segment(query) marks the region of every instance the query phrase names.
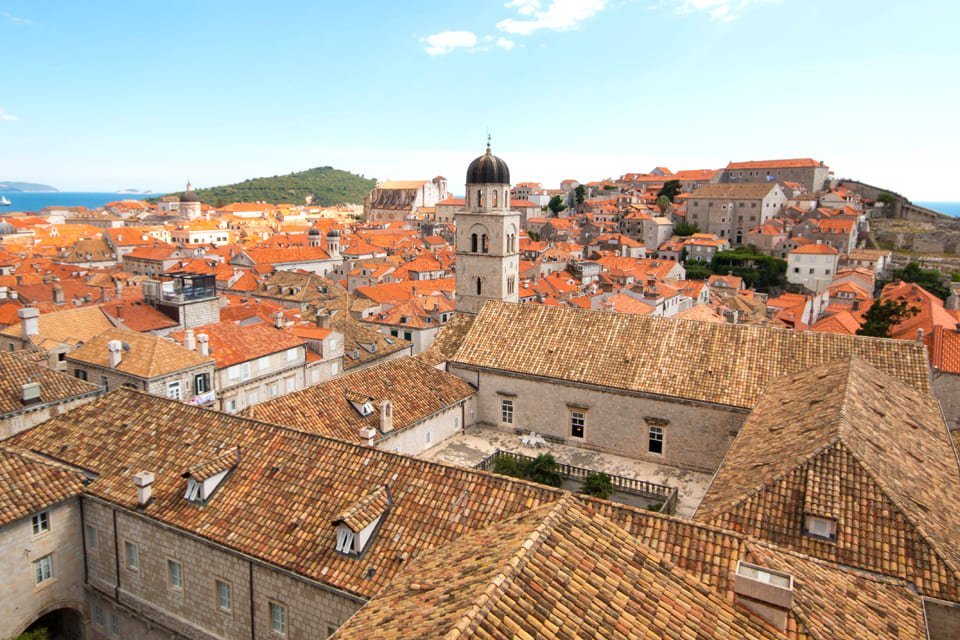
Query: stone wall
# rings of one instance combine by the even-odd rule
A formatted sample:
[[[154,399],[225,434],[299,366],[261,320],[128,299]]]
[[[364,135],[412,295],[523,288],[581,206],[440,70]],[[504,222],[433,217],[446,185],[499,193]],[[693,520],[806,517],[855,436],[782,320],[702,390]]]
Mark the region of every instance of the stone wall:
[[[200,640],[219,638],[276,638],[270,627],[269,602],[278,602],[287,608],[287,638],[324,638],[363,605],[361,600],[323,587],[137,515],[94,500],[85,500],[85,522],[97,528],[98,549],[87,549],[91,638],[169,638],[173,634]],[[231,599],[229,610],[220,609],[216,584],[218,580],[230,585]],[[125,550],[126,541],[137,545],[139,563],[136,571],[128,568]],[[171,560],[181,564],[182,588],[170,585],[168,564]],[[117,616],[118,635],[113,633],[112,616]],[[116,545],[114,541],[114,518],[116,522]]]
[[[27,517],[8,524],[0,529],[0,574],[2,578],[2,594],[0,598],[0,638],[14,638],[41,615],[62,607],[77,608],[82,616],[83,588],[83,558],[81,545],[79,501],[75,497],[48,509],[50,530],[35,536],[32,531],[31,518]],[[36,585],[34,561],[52,554],[53,578]]]
[[[510,430],[531,431],[561,439],[563,443],[671,466],[709,472],[716,470],[746,417],[746,411],[703,403],[647,396],[553,381],[540,380],[500,373],[471,371],[451,364],[450,371],[478,387],[476,398],[476,424]],[[650,426],[660,426],[664,431],[663,454],[659,455],[647,451]],[[571,436],[571,414],[574,410],[585,413],[586,421],[583,439]],[[514,417],[512,425],[501,422],[501,402],[504,398],[514,401]]]

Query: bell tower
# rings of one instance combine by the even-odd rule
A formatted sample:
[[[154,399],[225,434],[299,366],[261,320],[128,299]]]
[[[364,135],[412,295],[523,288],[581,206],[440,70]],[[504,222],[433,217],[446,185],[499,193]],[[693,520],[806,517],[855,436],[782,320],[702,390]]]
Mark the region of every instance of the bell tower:
[[[456,304],[458,312],[476,314],[487,300],[518,301],[518,282],[519,266],[518,239],[520,227],[520,213],[510,210],[510,181],[509,168],[503,160],[493,155],[488,137],[486,152],[469,164],[466,177],[466,194],[464,208],[455,212],[456,236]]]

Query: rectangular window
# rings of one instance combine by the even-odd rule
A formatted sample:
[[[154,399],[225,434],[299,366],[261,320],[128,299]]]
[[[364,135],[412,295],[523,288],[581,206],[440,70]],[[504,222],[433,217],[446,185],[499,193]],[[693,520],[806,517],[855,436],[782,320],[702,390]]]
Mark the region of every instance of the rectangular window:
[[[663,427],[650,425],[648,432],[648,451],[655,454],[662,455],[663,451],[664,432]]]
[[[274,633],[285,636],[287,632],[287,615],[286,608],[279,604],[271,602],[269,606],[271,629]]]
[[[286,359],[288,363],[296,362],[298,359],[298,353],[299,349],[297,348],[287,350],[286,355]]]
[[[232,590],[230,584],[221,580],[217,580],[216,583],[217,607],[222,611],[229,612],[232,608]]]
[[[53,578],[52,555],[47,555],[33,562],[35,574],[35,584],[40,584]]]
[[[83,370],[79,369],[75,369],[74,372],[74,376],[79,379],[82,380],[86,381],[87,379],[87,372]]]
[[[111,624],[111,634],[115,636],[119,636],[120,631],[119,616],[115,612],[111,612],[110,616]]]
[[[100,376],[100,385],[104,391],[109,391],[109,379],[105,376]]]
[[[139,567],[139,557],[138,546],[134,543],[127,541],[124,543],[126,564],[127,568],[132,571],[138,571]]]
[[[248,407],[257,404],[259,400],[258,391],[254,390],[247,393],[246,403]]]
[[[226,402],[226,411],[229,413],[235,413],[237,409],[236,400],[232,399]]]
[[[182,576],[182,566],[179,562],[172,560],[168,560],[167,564],[168,570],[168,586],[173,589],[182,589],[183,585]]]
[[[290,377],[285,380],[285,393],[293,393],[296,389],[296,377]]]
[[[32,516],[31,520],[32,532],[34,536],[49,531],[50,527],[49,516],[49,511],[42,511]]]
[[[194,380],[195,394],[200,394],[208,392],[210,387],[209,384],[209,374],[205,373],[195,374]]]
[[[269,356],[265,356],[257,359],[257,367],[260,372],[265,371],[269,368],[270,364],[270,360]]]
[[[411,341],[412,339],[412,333],[410,332],[404,332],[403,338],[407,341]]]
[[[507,399],[503,399],[501,402],[501,421],[505,424],[513,424],[514,416],[514,407],[513,400]]]
[[[88,550],[98,550],[98,530],[94,526],[87,524],[85,527],[85,536],[86,546]]]
[[[571,436],[577,438],[583,438],[585,429],[585,413],[578,411],[573,411],[571,414]]]
[[[95,625],[99,628],[104,628],[105,622],[104,611],[100,605],[94,605],[93,610],[93,620]]]
[[[279,390],[278,383],[273,383],[268,386],[268,397],[272,399],[272,398],[276,398],[279,394]]]
[[[167,389],[167,397],[172,399],[181,400],[181,385],[179,381],[169,382]]]

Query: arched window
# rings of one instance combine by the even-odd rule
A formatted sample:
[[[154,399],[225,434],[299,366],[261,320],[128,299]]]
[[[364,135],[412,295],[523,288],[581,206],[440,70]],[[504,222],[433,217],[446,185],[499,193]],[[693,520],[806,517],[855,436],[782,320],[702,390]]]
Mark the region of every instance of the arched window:
[[[487,234],[483,234],[482,237],[482,253],[486,254],[489,250],[489,246]]]
[[[482,281],[480,277],[476,277],[476,294],[481,296],[482,292]]]
[[[498,192],[495,188],[493,191],[493,201],[492,205],[494,208],[498,207]]]
[[[475,232],[471,236],[471,252],[476,253],[478,250],[478,236]]]
[[[477,193],[477,201],[476,203],[478,207],[482,207],[483,205],[483,197],[482,190],[478,188]]]

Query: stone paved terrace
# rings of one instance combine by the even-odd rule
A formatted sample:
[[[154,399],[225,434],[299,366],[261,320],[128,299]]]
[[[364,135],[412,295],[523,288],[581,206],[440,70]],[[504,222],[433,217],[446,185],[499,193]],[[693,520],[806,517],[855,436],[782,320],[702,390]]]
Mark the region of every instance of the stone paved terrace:
[[[539,448],[522,446],[519,435],[486,428],[468,428],[465,433],[453,437],[421,454],[421,458],[469,467],[474,467],[498,449],[534,456],[544,453],[551,453],[558,462],[616,475],[643,480],[678,488],[678,498],[675,515],[691,517],[705,494],[712,478],[712,474],[687,470],[549,442]]]

